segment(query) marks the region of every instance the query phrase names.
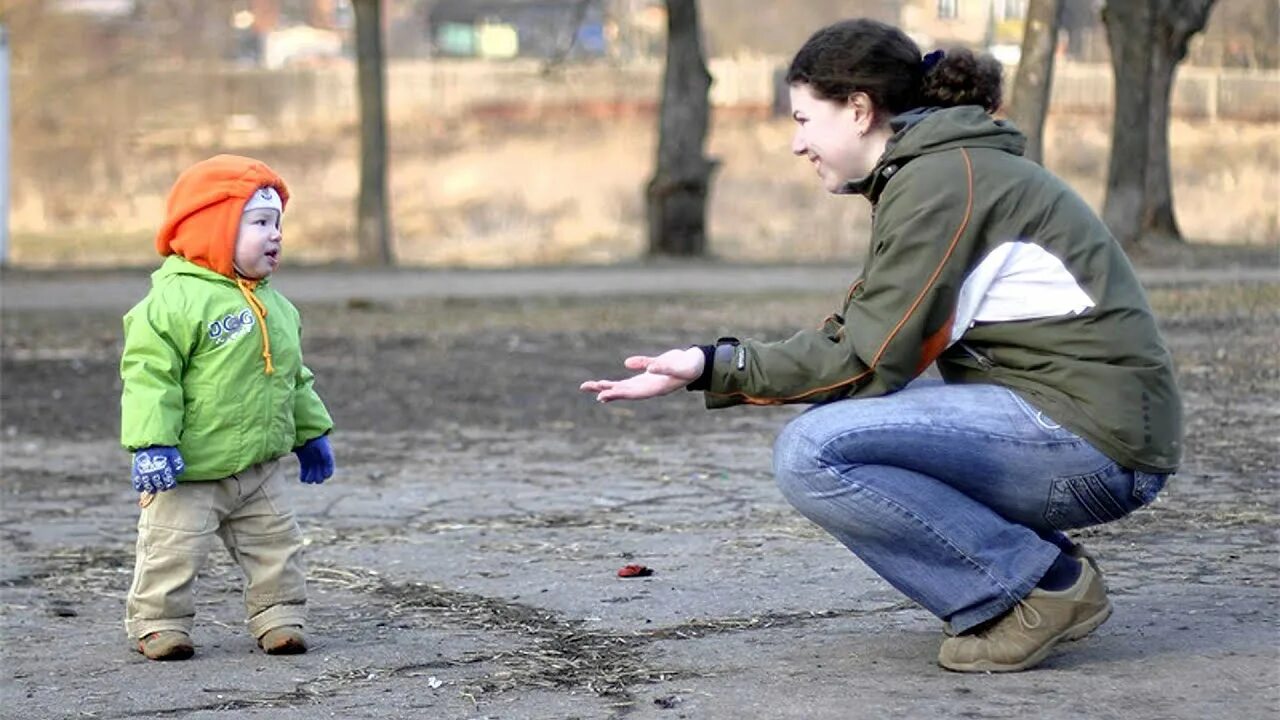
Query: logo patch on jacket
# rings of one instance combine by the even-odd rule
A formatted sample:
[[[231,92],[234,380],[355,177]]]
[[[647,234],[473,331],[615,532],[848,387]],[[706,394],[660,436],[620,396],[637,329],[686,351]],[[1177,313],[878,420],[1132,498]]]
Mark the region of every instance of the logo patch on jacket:
[[[211,321],[208,326],[208,337],[218,346],[237,340],[250,332],[256,321],[252,311],[247,307],[238,313],[230,313],[219,320]]]

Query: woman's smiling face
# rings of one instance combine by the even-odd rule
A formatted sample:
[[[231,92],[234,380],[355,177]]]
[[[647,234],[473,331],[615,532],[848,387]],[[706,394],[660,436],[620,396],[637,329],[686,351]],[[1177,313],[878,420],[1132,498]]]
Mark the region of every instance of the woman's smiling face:
[[[874,114],[865,95],[858,94],[844,102],[827,99],[815,94],[808,83],[797,83],[790,86],[792,117],[797,126],[791,145],[792,153],[805,157],[814,165],[824,187],[829,192],[840,192],[847,183],[864,177],[871,172],[883,149],[883,143],[868,135],[874,126]]]

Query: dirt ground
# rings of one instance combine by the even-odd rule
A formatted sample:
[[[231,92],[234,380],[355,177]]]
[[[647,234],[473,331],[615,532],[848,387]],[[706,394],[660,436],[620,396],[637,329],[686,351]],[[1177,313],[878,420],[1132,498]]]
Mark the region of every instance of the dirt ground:
[[[195,659],[183,663],[151,664],[126,646],[122,601],[131,577],[136,503],[117,441],[120,298],[142,296],[145,273],[4,274],[0,390],[3,467],[0,488],[0,638],[3,642],[0,706],[14,718],[1126,718],[1275,718],[1280,712],[1280,578],[1276,538],[1280,435],[1280,260],[1273,249],[1231,256],[1220,251],[1179,255],[1177,273],[1162,272],[1154,258],[1142,273],[1175,355],[1188,412],[1186,463],[1156,504],[1118,523],[1079,534],[1101,559],[1118,611],[1094,636],[1058,650],[1039,670],[1010,676],[956,675],[935,666],[940,625],[787,506],[771,482],[769,455],[773,434],[797,408],[705,410],[692,393],[639,404],[598,405],[575,391],[581,379],[619,375],[622,356],[731,335],[778,338],[827,314],[854,271],[777,269],[797,281],[760,288],[743,279],[762,268],[708,266],[701,287],[621,282],[628,270],[593,294],[521,291],[540,271],[510,274],[465,293],[436,293],[430,288],[476,275],[364,274],[362,286],[341,270],[308,270],[291,280],[306,321],[305,354],[336,420],[337,476],[320,487],[297,485],[294,497],[309,548],[313,652],[293,658],[265,657],[243,630],[238,572],[220,552],[200,580]],[[98,300],[40,304],[40,293],[65,299],[90,282]],[[651,577],[621,579],[615,571],[633,561],[655,569]]]

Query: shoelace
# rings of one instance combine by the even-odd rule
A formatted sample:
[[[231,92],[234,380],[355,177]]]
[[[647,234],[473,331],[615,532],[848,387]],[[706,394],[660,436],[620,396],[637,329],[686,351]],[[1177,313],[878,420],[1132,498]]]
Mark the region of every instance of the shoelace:
[[[1014,606],[1014,611],[1023,627],[1029,630],[1033,630],[1039,627],[1043,620],[1043,616],[1032,606],[1024,600],[1019,600],[1018,604]],[[1034,616],[1034,622],[1027,621],[1027,612]]]
[[[1033,630],[1039,627],[1043,621],[1043,616],[1031,605],[1024,600],[1026,599],[1020,599],[1017,604],[1013,607],[1013,612],[1021,626],[1028,630]],[[980,637],[986,638],[1001,622],[994,622],[977,633],[975,633]]]

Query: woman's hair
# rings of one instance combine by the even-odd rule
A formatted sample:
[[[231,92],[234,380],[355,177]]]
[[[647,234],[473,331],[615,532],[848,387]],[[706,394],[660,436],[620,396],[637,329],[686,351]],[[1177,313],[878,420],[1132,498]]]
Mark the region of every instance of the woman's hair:
[[[844,21],[823,28],[810,37],[793,58],[786,76],[788,84],[807,83],[819,97],[843,101],[856,92],[868,94],[876,110],[893,115],[918,107],[951,107],[961,105],[978,105],[993,113],[1001,104],[1002,67],[992,56],[954,48],[936,61],[926,63],[917,45],[898,28],[874,20],[858,19]]]

